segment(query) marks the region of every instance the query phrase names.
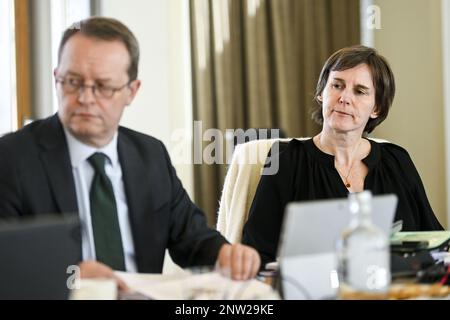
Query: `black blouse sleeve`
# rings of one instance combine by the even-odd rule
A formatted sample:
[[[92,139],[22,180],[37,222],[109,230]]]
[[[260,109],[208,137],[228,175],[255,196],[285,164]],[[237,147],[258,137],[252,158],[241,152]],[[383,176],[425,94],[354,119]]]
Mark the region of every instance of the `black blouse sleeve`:
[[[417,170],[408,152],[403,148],[397,145],[389,144],[389,148],[391,149],[391,153],[394,154],[397,159],[400,166],[399,170],[403,170],[404,174],[407,178],[411,187],[412,199],[409,201],[414,201],[414,205],[413,207],[415,212],[408,213],[412,215],[415,221],[415,227],[407,228],[416,231],[422,231],[443,230],[443,228],[437,219],[427,197],[423,183]]]
[[[418,185],[417,183],[414,191],[417,202],[418,207],[421,214],[419,217],[419,231],[438,230],[443,230],[442,226],[434,214],[426,195],[422,182],[419,177]]]
[[[247,222],[244,227],[242,243],[252,246],[259,252],[262,260],[262,268],[267,263],[275,260],[283,218],[285,206],[292,198],[292,189],[293,177],[292,170],[293,154],[290,150],[287,143],[275,143],[268,155],[268,160],[265,167],[278,165],[278,169],[276,174],[268,175],[262,175],[254,197]]]
[[[442,230],[443,228],[437,219],[428,200],[425,189],[419,174],[408,152],[403,148],[394,144],[387,143],[382,145],[384,161],[389,164],[396,180],[403,180],[404,184],[399,181],[395,181],[396,184],[394,192],[399,196],[399,201],[396,219],[403,219],[403,231],[419,231]]]

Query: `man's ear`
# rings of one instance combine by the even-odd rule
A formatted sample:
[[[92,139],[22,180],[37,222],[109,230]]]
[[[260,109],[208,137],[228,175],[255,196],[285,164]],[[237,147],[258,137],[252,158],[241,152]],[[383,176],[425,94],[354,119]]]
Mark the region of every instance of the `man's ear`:
[[[131,103],[134,99],[141,85],[141,81],[137,79],[133,81],[132,81],[129,86],[130,90],[130,94],[127,99],[126,104],[126,105],[130,105]]]
[[[54,82],[56,88],[57,82],[56,84],[56,79],[58,71],[58,69],[56,68],[53,70]]]
[[[318,97],[317,95],[317,100],[321,102],[322,102],[322,97],[320,94]]]

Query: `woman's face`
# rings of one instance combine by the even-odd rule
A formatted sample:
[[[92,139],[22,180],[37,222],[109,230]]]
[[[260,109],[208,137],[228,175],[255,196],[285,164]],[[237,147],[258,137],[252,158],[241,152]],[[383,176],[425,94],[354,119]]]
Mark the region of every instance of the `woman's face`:
[[[331,71],[326,85],[319,99],[322,103],[323,121],[323,127],[337,132],[344,133],[354,131],[362,133],[369,119],[377,117],[375,102],[375,88],[373,84],[371,71],[366,64],[360,64],[353,68],[340,71]]]

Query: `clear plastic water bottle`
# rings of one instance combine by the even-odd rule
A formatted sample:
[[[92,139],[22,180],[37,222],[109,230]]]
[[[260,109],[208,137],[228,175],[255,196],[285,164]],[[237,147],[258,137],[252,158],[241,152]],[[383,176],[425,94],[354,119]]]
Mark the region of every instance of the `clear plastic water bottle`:
[[[382,299],[386,297],[388,292],[391,280],[390,269],[390,249],[388,236],[376,226],[372,223],[372,195],[370,191],[364,191],[359,193],[353,193],[349,194],[349,200],[350,210],[352,214],[350,224],[343,232],[338,243],[339,275],[339,298],[344,299]]]

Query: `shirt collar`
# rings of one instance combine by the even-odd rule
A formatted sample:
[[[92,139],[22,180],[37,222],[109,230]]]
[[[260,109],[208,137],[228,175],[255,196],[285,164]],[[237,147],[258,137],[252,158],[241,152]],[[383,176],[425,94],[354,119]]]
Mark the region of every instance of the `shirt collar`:
[[[93,154],[96,152],[100,152],[105,154],[109,159],[114,169],[118,164],[117,139],[118,135],[117,131],[114,135],[111,141],[106,145],[100,148],[93,147],[83,143],[73,136],[68,130],[64,128],[65,135],[66,135],[71,163],[74,168],[78,167]]]

